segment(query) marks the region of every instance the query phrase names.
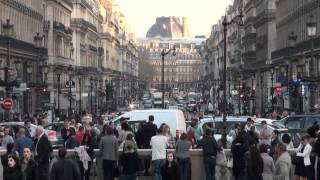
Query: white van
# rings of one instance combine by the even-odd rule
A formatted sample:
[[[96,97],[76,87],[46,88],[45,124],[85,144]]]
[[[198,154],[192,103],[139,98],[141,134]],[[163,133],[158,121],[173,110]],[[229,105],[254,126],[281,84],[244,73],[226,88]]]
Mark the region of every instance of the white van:
[[[182,111],[180,110],[171,110],[163,109],[165,110],[159,109],[150,109],[148,110],[136,110],[125,113],[118,117],[113,120],[114,124],[119,124],[120,120],[120,118],[124,117],[125,118],[129,118],[128,122],[131,124],[140,123],[144,123],[148,122],[149,116],[152,115],[154,116],[154,124],[156,124],[158,128],[159,128],[162,123],[169,125],[171,132],[174,137],[179,136],[182,132],[186,132],[186,125],[184,115]]]

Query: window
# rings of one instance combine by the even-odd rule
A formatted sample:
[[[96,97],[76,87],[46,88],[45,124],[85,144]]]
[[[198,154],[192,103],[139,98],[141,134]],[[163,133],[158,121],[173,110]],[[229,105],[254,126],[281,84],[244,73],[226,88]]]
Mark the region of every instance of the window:
[[[304,129],[306,129],[310,127],[316,122],[319,124],[320,124],[320,117],[306,117],[305,120]]]
[[[303,121],[303,117],[289,117],[285,125],[286,125],[287,129],[288,128],[296,129],[301,128],[301,125]]]

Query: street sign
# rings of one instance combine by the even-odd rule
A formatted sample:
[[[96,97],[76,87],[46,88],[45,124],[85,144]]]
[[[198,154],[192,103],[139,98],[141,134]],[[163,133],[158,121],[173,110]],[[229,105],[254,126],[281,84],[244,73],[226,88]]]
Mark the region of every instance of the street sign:
[[[65,85],[66,88],[70,88],[71,85],[71,88],[75,88],[75,82],[71,80],[72,81],[67,81]]]
[[[3,100],[3,104],[2,104],[4,109],[8,110],[12,109],[12,108],[14,104],[12,98],[7,98]]]

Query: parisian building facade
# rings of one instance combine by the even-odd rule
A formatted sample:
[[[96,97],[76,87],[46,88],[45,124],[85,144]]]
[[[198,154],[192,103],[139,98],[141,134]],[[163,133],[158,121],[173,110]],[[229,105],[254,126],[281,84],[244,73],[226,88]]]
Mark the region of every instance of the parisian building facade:
[[[236,0],[226,11],[226,16],[229,21],[234,18],[239,17],[239,12],[242,12],[242,23],[233,23],[227,26],[227,81],[228,103],[233,105],[233,113],[247,114],[268,113],[274,111],[282,112],[286,110],[295,113],[312,112],[319,108],[319,63],[317,53],[318,46],[317,41],[319,30],[312,36],[308,35],[308,26],[313,25],[318,28],[319,14],[318,12],[320,1],[316,0],[308,1],[272,0]],[[222,16],[218,23],[212,26],[212,30],[210,36],[202,49],[201,54],[204,60],[204,78],[208,79],[214,101],[215,108],[219,108],[220,101],[222,94],[223,51],[224,49],[223,44],[224,36],[222,23],[225,16]]]
[[[117,3],[113,0],[26,0],[22,1],[10,0],[1,0],[0,5],[0,33],[0,40],[1,90],[1,101],[9,97],[13,99],[15,105],[9,112],[20,114],[33,114],[39,112],[49,112],[57,116],[88,113],[98,114],[123,105],[126,99],[133,98],[133,91],[138,89],[138,67],[139,57],[137,45],[137,41]],[[2,113],[7,112],[1,108]]]

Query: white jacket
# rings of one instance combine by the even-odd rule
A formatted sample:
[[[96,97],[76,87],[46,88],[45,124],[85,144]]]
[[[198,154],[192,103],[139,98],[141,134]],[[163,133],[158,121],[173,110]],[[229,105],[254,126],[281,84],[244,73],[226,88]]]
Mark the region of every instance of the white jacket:
[[[304,159],[304,165],[306,166],[311,165],[310,156],[312,150],[312,146],[309,144],[306,145],[302,153],[298,152],[302,149],[302,145],[300,144],[297,150],[298,154],[297,152],[297,156],[305,158]]]
[[[92,160],[88,154],[86,150],[85,146],[81,146],[77,147],[74,149],[77,153],[80,160],[83,164],[84,169],[87,170],[88,168],[88,162],[91,161],[92,161]]]

